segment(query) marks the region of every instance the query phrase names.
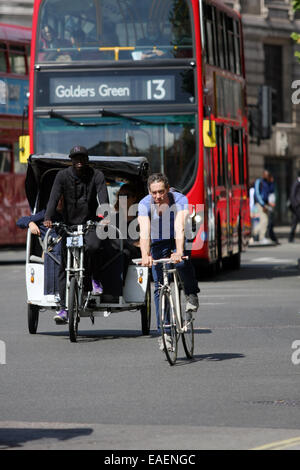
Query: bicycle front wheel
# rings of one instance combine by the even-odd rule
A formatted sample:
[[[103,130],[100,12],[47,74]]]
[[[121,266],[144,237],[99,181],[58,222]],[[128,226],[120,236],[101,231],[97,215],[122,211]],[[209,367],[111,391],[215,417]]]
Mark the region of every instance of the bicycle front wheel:
[[[78,333],[79,314],[78,291],[78,285],[75,278],[76,277],[72,277],[70,282],[69,299],[68,315],[69,317],[69,337],[71,342],[76,342]]]
[[[181,309],[181,313],[182,335],[182,340],[185,353],[187,357],[187,358],[191,359],[193,357],[194,349],[194,337],[193,316],[193,312],[188,311],[187,313],[184,306],[182,304]]]
[[[163,343],[164,347],[164,351],[167,359],[170,365],[174,365],[176,361],[177,357],[178,341],[178,337],[176,325],[176,319],[174,310],[174,306],[171,294],[167,289],[163,287],[160,293],[160,323]]]

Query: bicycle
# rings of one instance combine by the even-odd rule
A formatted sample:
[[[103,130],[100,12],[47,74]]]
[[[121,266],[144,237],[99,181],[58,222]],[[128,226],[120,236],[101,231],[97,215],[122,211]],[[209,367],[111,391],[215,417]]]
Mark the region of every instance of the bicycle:
[[[64,230],[67,236],[66,241],[67,252],[66,275],[66,305],[68,313],[69,332],[70,342],[76,342],[78,333],[78,326],[80,319],[80,312],[86,308],[90,298],[90,292],[85,297],[84,292],[84,241],[83,237],[88,230],[90,230],[96,226],[96,222],[89,221],[85,224],[82,224],[69,227],[65,224],[61,223],[53,223],[53,226]]]
[[[179,275],[175,267],[169,268],[166,265],[173,264],[171,258],[162,258],[164,259],[153,260],[154,264],[163,263],[163,283],[160,290],[159,307],[162,338],[165,354],[170,365],[174,365],[177,359],[178,345],[179,337],[181,336],[185,353],[188,359],[192,359],[194,350],[194,336],[193,317],[192,312],[188,312],[184,309],[182,309],[181,298],[182,287]],[[171,288],[170,275],[173,277],[174,293]]]

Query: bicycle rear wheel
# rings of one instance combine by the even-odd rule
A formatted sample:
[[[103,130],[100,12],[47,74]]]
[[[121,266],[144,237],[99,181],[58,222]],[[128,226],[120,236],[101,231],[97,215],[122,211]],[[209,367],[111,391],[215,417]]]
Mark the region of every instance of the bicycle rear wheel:
[[[78,333],[79,314],[78,291],[78,285],[75,278],[76,277],[72,277],[70,282],[69,299],[68,315],[69,317],[69,337],[71,342],[76,342]]]
[[[167,359],[170,365],[174,365],[176,361],[177,357],[178,343],[178,338],[174,308],[173,301],[172,297],[167,289],[163,287],[160,293],[160,323],[163,343],[164,347],[164,351]]]

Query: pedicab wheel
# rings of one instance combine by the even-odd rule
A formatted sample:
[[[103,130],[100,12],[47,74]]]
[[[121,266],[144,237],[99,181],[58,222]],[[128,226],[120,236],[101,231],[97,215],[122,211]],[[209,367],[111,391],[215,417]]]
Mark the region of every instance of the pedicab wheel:
[[[142,334],[145,335],[149,335],[151,323],[151,286],[149,281],[147,288],[145,299],[145,303],[141,308],[141,320]]]
[[[78,305],[78,288],[77,283],[75,277],[71,278],[69,293],[69,306],[68,310],[69,324],[69,337],[71,342],[75,342],[77,341],[78,329],[79,318]]]
[[[28,325],[29,333],[32,334],[36,334],[38,325],[39,317],[39,307],[36,305],[32,304],[28,304]]]

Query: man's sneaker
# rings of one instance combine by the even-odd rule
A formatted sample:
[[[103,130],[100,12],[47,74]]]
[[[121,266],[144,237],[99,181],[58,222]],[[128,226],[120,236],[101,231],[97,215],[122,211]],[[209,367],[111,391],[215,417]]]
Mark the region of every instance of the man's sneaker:
[[[186,297],[187,302],[186,305],[186,312],[192,311],[190,312],[195,312],[198,310],[199,304],[198,296],[195,294],[191,294],[187,296]]]
[[[95,281],[97,280],[92,279],[92,285],[93,289],[92,291],[92,295],[101,295],[103,292],[103,287],[100,281]]]
[[[52,318],[55,320],[56,324],[64,324],[68,322],[68,314],[66,310],[65,309],[61,309],[60,311],[56,313],[56,315]]]
[[[165,339],[165,343],[166,343],[167,350],[171,351],[172,349],[172,343],[171,336],[165,333],[164,335]],[[161,335],[158,339],[159,349],[162,351],[164,351],[164,344],[162,336]]]

